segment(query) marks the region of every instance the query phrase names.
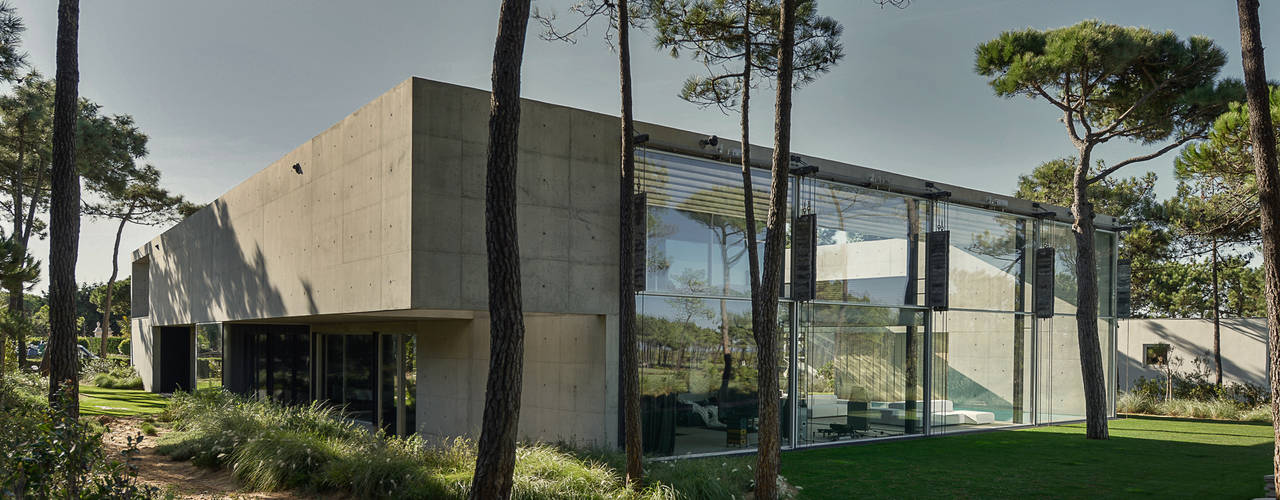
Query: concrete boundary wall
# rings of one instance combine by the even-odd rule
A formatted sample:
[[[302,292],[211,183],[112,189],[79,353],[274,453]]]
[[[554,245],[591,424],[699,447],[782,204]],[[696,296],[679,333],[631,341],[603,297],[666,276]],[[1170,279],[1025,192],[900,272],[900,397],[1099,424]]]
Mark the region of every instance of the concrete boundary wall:
[[[1212,382],[1213,360],[1213,321],[1209,319],[1129,319],[1119,321],[1117,361],[1119,388],[1125,390],[1141,377],[1149,379],[1164,377],[1160,369],[1144,364],[1144,345],[1162,343],[1170,344],[1173,370],[1188,373],[1197,369],[1196,359],[1201,360],[1204,369],[1210,370]],[[1224,383],[1245,383],[1266,387],[1268,383],[1267,354],[1267,327],[1265,318],[1230,318],[1221,320],[1221,345]]]

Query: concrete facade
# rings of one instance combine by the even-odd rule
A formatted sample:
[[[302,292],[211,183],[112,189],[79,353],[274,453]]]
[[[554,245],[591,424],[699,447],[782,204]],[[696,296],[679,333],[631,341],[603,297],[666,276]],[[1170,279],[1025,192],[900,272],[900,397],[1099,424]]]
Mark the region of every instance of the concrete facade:
[[[134,362],[149,390],[157,384],[159,355],[154,327],[214,322],[260,322],[308,324],[315,333],[362,332],[414,333],[418,339],[420,432],[452,436],[479,430],[488,362],[487,283],[483,209],[488,92],[418,79],[407,80],[236,187],[193,216],[134,251]],[[616,374],[617,200],[614,167],[620,147],[608,135],[617,119],[526,100],[522,119],[518,210],[527,331],[522,436],[605,445],[616,421]]]
[[[1121,390],[1129,389],[1139,378],[1153,379],[1164,378],[1163,369],[1144,363],[1144,344],[1168,344],[1171,349],[1170,356],[1173,370],[1184,373],[1192,373],[1199,369],[1213,371],[1213,319],[1131,319],[1119,321],[1118,374]],[[1267,354],[1268,350],[1268,332],[1265,318],[1223,318],[1220,323],[1220,338],[1224,383],[1250,384],[1263,387],[1269,387]]]

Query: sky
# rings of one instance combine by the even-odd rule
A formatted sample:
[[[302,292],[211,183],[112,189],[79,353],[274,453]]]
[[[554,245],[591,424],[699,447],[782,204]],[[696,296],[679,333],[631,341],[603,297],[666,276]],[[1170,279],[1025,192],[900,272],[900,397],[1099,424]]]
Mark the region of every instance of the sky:
[[[80,23],[80,94],[102,105],[104,113],[132,115],[150,139],[147,161],[163,171],[163,185],[195,202],[209,202],[411,75],[488,90],[499,0],[336,2],[292,0],[224,0],[216,2],[177,2],[158,0],[82,1]],[[984,78],[973,72],[973,48],[1009,29],[1062,27],[1088,19],[1210,37],[1229,55],[1222,77],[1242,78],[1236,2],[1225,0],[914,0],[906,9],[881,8],[871,0],[824,0],[818,8],[844,25],[845,58],[829,73],[794,95],[793,151],[996,193],[1013,193],[1017,177],[1042,162],[1074,153],[1055,108],[1040,100],[996,98]],[[616,115],[619,107],[617,59],[602,39],[604,25],[597,25],[575,45],[537,39],[538,24],[531,22],[524,56],[522,95],[527,98]],[[683,102],[676,95],[683,80],[703,67],[653,48],[650,33],[632,32],[635,116],[638,120],[725,137],[739,137],[738,118]],[[22,42],[32,66],[52,78],[55,69],[56,3],[45,0],[11,0],[28,27]],[[105,281],[110,274],[114,223],[88,220],[83,223],[76,277],[81,282]],[[764,87],[754,95],[751,132],[756,143],[772,144],[772,90]],[[1173,194],[1172,154],[1121,170],[1121,176],[1153,171],[1160,177],[1159,197]],[[119,261],[122,279],[129,271],[129,252],[163,231],[164,227],[126,227]],[[1264,47],[1280,47],[1280,0],[1265,0],[1260,13]],[[1151,150],[1138,144],[1107,144],[1094,154],[1110,163]],[[567,0],[534,0],[535,8],[570,22]],[[1280,79],[1280,50],[1269,50],[1265,60],[1273,79]],[[31,250],[45,261],[48,241],[40,241]]]

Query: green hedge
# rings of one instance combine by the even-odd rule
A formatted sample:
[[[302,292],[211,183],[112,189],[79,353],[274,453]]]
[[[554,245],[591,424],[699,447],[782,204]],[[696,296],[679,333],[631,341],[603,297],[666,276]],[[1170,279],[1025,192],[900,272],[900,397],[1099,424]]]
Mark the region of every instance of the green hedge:
[[[121,351],[121,347],[122,342],[128,342],[128,337],[122,336],[111,336],[106,339],[107,353],[119,353],[128,354],[127,351]],[[101,343],[101,338],[97,337],[82,337],[78,339],[78,343],[86,348],[92,353],[97,354],[100,352],[99,347]]]

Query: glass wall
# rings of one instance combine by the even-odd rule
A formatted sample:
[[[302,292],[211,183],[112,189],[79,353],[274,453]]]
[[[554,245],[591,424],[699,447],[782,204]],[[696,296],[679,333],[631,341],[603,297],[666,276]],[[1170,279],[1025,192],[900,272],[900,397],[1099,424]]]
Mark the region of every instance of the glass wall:
[[[782,351],[794,350],[794,367],[780,363],[783,442],[798,445],[1077,420],[1084,416],[1075,315],[1077,301],[1075,238],[1070,225],[813,178],[792,179],[790,215],[817,214],[816,300],[792,303],[784,285],[780,313],[784,336]],[[639,190],[648,194],[646,291],[638,296],[643,424],[646,453],[659,456],[726,451],[756,445],[757,395],[741,173],[737,165],[650,151],[637,154]],[[1100,299],[1099,334],[1109,388],[1112,381],[1114,234],[1099,230],[1096,240]],[[948,231],[948,310],[932,312],[925,307],[925,237],[931,231]],[[1034,248],[1055,248],[1054,319],[1038,320],[1032,315]],[[769,177],[763,169],[753,175],[759,243],[763,246]],[[791,267],[789,251],[783,269]]]
[[[646,454],[663,456],[728,451],[756,446],[758,432],[758,412],[757,357],[751,325],[751,304],[749,300],[672,296],[644,295],[637,302],[642,425]],[[782,304],[779,311],[781,331],[779,361],[787,359],[785,347],[790,342],[788,305]],[[787,378],[780,379],[780,405],[787,406]],[[781,362],[780,368],[787,372],[787,363]]]
[[[341,408],[345,416],[373,428],[379,428],[391,434],[407,434],[415,431],[416,395],[416,338],[411,334],[385,334],[373,332],[350,334],[318,333],[319,353],[317,399],[326,401]]]
[[[917,400],[923,392],[921,368],[924,316],[922,311],[912,309],[829,304],[807,304],[799,306],[803,334],[798,365],[800,371],[799,442],[803,444],[920,433],[922,405]]]
[[[749,266],[746,244],[746,223],[741,171],[736,166],[651,151],[637,158],[638,190],[646,192],[649,205],[647,216],[647,290],[695,295],[750,297]],[[762,254],[770,184],[770,176],[765,172],[753,176],[754,210],[758,231],[757,240]]]
[[[920,304],[918,280],[921,275],[921,205],[926,202],[917,199],[819,180],[803,187],[801,197],[817,216],[818,225],[817,274],[817,296],[818,300],[860,304],[895,305]]]
[[[197,388],[222,387],[223,359],[223,346],[222,325],[218,323],[196,324],[195,329],[197,353],[196,358],[196,374]]]

